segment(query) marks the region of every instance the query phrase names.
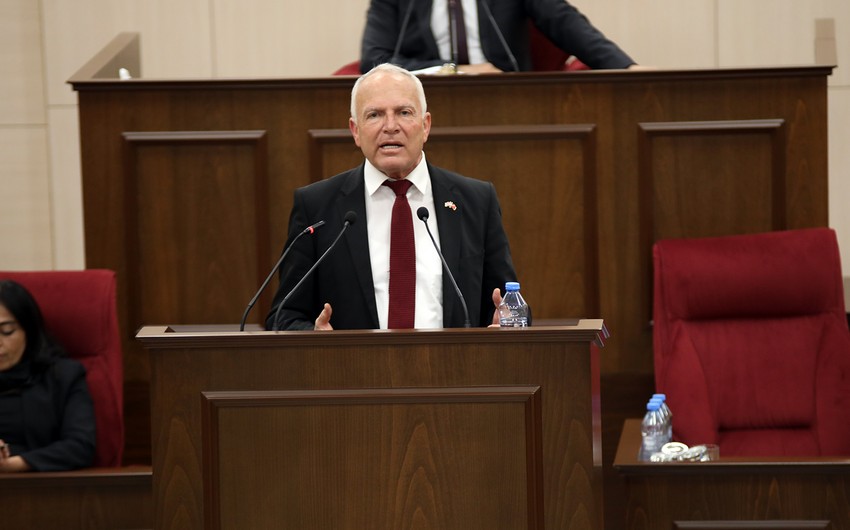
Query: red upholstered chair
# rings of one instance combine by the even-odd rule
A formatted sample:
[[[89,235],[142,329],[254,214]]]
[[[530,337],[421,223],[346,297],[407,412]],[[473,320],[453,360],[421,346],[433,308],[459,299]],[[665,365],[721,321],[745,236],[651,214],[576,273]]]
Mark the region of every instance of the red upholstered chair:
[[[532,66],[534,71],[566,71],[589,70],[590,68],[575,57],[563,51],[545,36],[531,23],[529,23],[530,45],[532,60]]]
[[[674,438],[687,444],[719,443],[721,456],[850,456],[850,335],[845,313],[839,252],[835,233],[828,227],[725,237],[658,241],[654,247],[654,360],[657,391],[666,393],[673,416]]]
[[[347,64],[334,71],[332,75],[336,76],[345,75],[355,75],[359,76],[361,74],[360,69],[360,61],[354,61]]]
[[[104,270],[72,271],[0,272],[0,279],[12,279],[27,288],[39,304],[47,328],[65,349],[70,357],[79,360],[87,369],[87,381],[95,408],[97,439],[95,466],[115,467],[121,465],[124,445],[123,392],[123,364],[116,305],[116,280],[114,271]]]

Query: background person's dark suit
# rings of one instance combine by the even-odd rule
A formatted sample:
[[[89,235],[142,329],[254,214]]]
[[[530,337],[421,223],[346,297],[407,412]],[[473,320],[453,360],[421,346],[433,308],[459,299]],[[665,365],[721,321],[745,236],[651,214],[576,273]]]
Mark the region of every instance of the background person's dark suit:
[[[85,370],[81,363],[71,359],[57,359],[52,366],[33,376],[32,380],[21,389],[19,396],[15,390],[5,392],[0,398],[4,400],[20,400],[20,423],[23,427],[23,440],[5,438],[11,445],[13,455],[20,454],[34,471],[58,471],[88,467],[93,464],[95,451],[95,421],[93,405],[85,379]]]
[[[615,44],[608,39],[598,30],[575,8],[563,0],[478,0],[487,3],[499,28],[517,61],[521,71],[532,70],[528,21],[532,20],[542,33],[563,50],[574,55],[591,68],[599,69],[626,68],[635,62]],[[406,10],[411,2],[415,3],[398,55],[394,63],[411,71],[443,64],[431,28],[431,12],[432,0],[372,0],[368,10],[361,51],[361,71],[366,72],[378,64],[390,62],[397,42]],[[488,61],[503,71],[513,71],[512,63],[484,9],[479,6],[478,22],[483,53]]]
[[[281,329],[312,329],[325,301],[333,307],[331,325],[336,329],[377,329],[379,325],[373,285],[368,242],[365,202],[364,165],[356,168],[303,188],[296,190],[289,230],[290,238],[311,224],[323,220],[328,224],[312,234],[301,237],[282,266],[281,283],[266,322],[267,329],[272,329],[275,309],[283,298],[330,245],[343,225],[346,212],[354,211],[358,219],[348,230],[334,250],[289,300],[281,313]],[[516,279],[508,242],[501,220],[501,209],[492,183],[471,179],[428,164],[436,212],[430,212],[429,224],[434,232],[434,218],[438,222],[441,250],[467,302],[472,326],[486,326],[492,322],[494,308],[491,296],[494,289]],[[464,323],[462,307],[447,275],[443,273],[443,303],[444,327],[462,327]],[[457,209],[443,206],[450,200]],[[436,261],[440,259],[430,247]]]

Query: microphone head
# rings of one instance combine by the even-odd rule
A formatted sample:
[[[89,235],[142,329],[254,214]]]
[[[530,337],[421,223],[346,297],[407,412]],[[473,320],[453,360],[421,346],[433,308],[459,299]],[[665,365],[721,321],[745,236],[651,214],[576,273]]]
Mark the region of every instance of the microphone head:
[[[429,217],[429,212],[427,208],[423,206],[417,209],[417,215],[419,219],[423,221],[427,221]]]
[[[353,211],[349,211],[345,213],[344,219],[345,223],[349,225],[353,225],[356,222],[357,218],[357,214]]]

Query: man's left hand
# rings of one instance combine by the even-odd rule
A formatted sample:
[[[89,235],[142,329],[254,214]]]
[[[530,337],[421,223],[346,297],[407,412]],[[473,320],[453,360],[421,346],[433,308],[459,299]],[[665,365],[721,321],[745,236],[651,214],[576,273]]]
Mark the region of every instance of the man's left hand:
[[[502,299],[501,293],[499,288],[495,288],[492,294],[492,298],[495,308],[493,316],[492,323],[487,327],[500,327],[500,322],[499,307],[501,303]]]

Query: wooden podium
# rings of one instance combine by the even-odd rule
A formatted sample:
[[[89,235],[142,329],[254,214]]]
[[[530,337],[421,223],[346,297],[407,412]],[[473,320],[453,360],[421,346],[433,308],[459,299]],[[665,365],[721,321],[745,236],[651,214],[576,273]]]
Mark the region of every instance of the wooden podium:
[[[161,326],[146,326],[136,335],[150,354],[155,528],[487,529],[531,529],[602,528],[602,486],[598,348],[604,328],[601,320],[579,320],[574,325],[515,329],[463,329],[392,331],[276,332],[191,331]]]

